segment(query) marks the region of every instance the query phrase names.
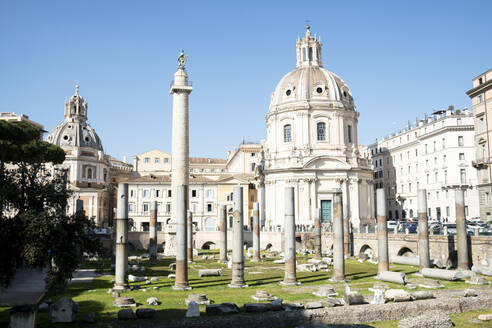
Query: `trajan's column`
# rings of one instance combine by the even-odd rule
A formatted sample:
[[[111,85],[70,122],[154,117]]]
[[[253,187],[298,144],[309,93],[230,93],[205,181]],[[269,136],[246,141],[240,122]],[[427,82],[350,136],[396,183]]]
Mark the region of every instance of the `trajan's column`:
[[[185,70],[186,57],[183,50],[182,50],[178,58],[178,69],[174,76],[174,80],[171,85],[170,93],[173,94],[172,135],[172,164],[171,169],[172,207],[172,217],[176,224],[176,279],[173,289],[178,290],[183,290],[190,289],[188,282],[188,273],[187,252],[186,248],[187,242],[187,230],[186,215],[188,207],[189,163],[189,103],[188,99],[193,87],[188,81],[188,76]]]

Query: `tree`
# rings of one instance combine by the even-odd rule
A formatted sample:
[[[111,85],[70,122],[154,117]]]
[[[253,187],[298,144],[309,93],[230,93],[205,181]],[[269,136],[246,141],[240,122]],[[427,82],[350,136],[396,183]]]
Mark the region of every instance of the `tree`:
[[[69,195],[63,175],[51,173],[54,165],[63,163],[66,155],[61,148],[40,139],[42,131],[36,127],[25,122],[11,122],[0,121],[0,250],[0,284],[5,286],[9,284],[17,269],[27,267],[49,267],[47,284],[51,287],[62,287],[81,262],[83,251],[92,254],[100,253],[103,248],[93,232],[94,224],[81,213],[67,217],[65,209]]]

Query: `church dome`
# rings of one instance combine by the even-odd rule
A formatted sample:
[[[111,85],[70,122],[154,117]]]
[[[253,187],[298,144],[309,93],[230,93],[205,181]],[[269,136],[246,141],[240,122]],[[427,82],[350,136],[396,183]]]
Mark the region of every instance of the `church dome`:
[[[50,132],[47,137],[47,141],[63,148],[74,146],[77,147],[87,147],[102,151],[103,149],[101,141],[94,129],[87,123],[87,102],[78,94],[78,86],[76,86],[76,91],[74,95],[69,98],[65,105],[65,120]]]
[[[342,107],[351,110],[355,110],[355,108],[352,95],[348,86],[339,76],[323,68],[321,54],[321,49],[322,45],[320,39],[312,36],[308,25],[305,37],[297,40],[296,53],[297,51],[297,62],[296,69],[286,74],[280,81],[271,97],[270,111],[274,111],[280,109],[285,105],[289,107],[299,102],[302,107],[305,107],[305,102],[315,102],[318,106],[329,108],[338,108]]]

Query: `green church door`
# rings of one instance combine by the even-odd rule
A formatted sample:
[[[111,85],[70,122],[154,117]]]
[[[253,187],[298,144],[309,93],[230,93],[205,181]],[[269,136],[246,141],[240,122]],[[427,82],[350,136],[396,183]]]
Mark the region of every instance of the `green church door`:
[[[332,204],[331,206],[332,201],[330,200],[321,200],[321,223],[327,223],[331,221],[332,219]]]

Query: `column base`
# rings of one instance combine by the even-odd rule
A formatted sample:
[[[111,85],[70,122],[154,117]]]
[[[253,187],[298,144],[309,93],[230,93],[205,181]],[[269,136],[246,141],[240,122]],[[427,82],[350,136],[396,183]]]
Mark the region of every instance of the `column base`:
[[[233,283],[227,285],[229,286],[227,287],[232,288],[246,288],[250,287],[246,284],[231,284]]]
[[[9,328],[36,328],[37,310],[37,305],[30,306],[24,305],[26,306],[16,306],[10,309],[10,313]]]
[[[115,284],[112,289],[114,291],[123,292],[131,290],[131,286],[130,288],[129,284],[117,285]]]
[[[297,281],[293,282],[289,282],[281,281],[279,284],[282,286],[296,286],[301,285],[301,282]]]
[[[187,284],[185,285],[175,285],[171,287],[172,290],[177,291],[185,291],[192,290],[192,287]]]

